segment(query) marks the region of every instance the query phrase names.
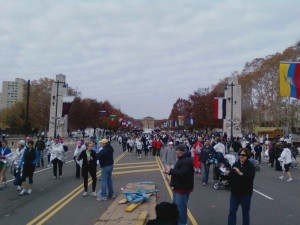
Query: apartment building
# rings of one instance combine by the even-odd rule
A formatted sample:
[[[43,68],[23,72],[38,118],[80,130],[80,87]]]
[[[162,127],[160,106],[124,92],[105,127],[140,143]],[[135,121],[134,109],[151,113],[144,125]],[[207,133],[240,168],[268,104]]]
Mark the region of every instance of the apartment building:
[[[24,88],[26,84],[26,82],[25,80],[20,78],[16,78],[15,81],[2,81],[2,88],[0,110],[2,110],[13,105],[18,101],[22,101],[23,99]]]

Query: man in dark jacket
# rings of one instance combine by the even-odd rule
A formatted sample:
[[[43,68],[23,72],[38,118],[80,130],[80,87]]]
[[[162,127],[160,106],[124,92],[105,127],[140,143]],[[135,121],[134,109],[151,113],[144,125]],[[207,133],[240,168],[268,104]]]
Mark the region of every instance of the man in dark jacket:
[[[112,146],[109,143],[108,139],[102,139],[100,142],[103,148],[96,155],[100,165],[101,169],[101,190],[99,191],[97,200],[100,201],[106,201],[108,197],[109,198],[112,198],[114,193],[113,190],[112,175],[114,160],[113,156],[114,150]]]
[[[212,160],[213,160],[215,156],[216,151],[215,150],[211,145],[210,142],[210,140],[206,140],[204,144],[204,146],[201,150],[200,157],[202,173],[203,173],[202,180],[202,184],[203,186],[207,185],[209,177],[209,172],[211,163],[214,163],[209,161]]]
[[[40,167],[41,164],[43,168],[44,164],[44,150],[46,147],[44,140],[43,141],[43,136],[39,136],[37,141],[35,145],[35,149],[36,149],[39,155],[39,157],[37,161],[37,167]]]
[[[186,151],[186,147],[183,143],[176,146],[176,155],[178,160],[173,169],[167,168],[164,173],[171,175],[171,179],[170,186],[173,187],[173,202],[177,205],[179,213],[179,217],[178,222],[179,225],[187,224],[187,204],[190,194],[193,190],[194,184],[194,167],[192,158],[188,155]]]

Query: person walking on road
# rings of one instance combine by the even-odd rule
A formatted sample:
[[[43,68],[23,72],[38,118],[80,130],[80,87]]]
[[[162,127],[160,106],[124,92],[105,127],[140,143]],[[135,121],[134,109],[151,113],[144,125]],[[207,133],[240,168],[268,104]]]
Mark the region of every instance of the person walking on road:
[[[74,158],[76,168],[75,177],[76,180],[80,179],[80,172],[82,164],[82,160],[78,160],[78,158],[77,158],[81,153],[82,151],[86,150],[86,147],[83,141],[84,140],[79,140],[78,142],[77,140],[75,151],[74,149],[73,160]]]
[[[0,148],[0,191],[4,186],[5,188],[6,182],[6,173],[9,166],[9,164],[6,157],[11,153],[11,149],[9,148],[7,144],[7,140],[3,140],[2,142],[2,146]]]
[[[162,161],[163,164],[165,169],[170,168],[168,169],[173,169],[177,161],[176,152],[176,151],[173,145],[173,142],[169,142],[167,147],[165,149],[164,147],[164,152],[163,156]],[[165,176],[164,178],[166,178]]]
[[[21,176],[22,184],[22,191],[18,194],[21,195],[21,196],[27,193],[27,194],[31,194],[32,192],[33,176],[35,169],[36,164],[38,160],[38,152],[33,148],[34,142],[31,140],[29,140],[26,147],[22,158],[18,167],[19,172],[20,171],[22,167],[22,178]],[[29,185],[27,185],[26,180],[27,176],[29,179]],[[28,187],[28,191],[27,189]]]
[[[176,155],[178,160],[173,169],[169,168],[163,171],[166,174],[171,175],[171,179],[170,186],[173,187],[173,202],[177,205],[179,213],[178,225],[183,225],[187,224],[187,205],[189,198],[190,194],[193,190],[194,184],[194,165],[192,159],[186,150],[186,146],[184,144],[180,144],[175,147],[176,149]]]
[[[18,143],[18,146],[16,150],[15,151],[15,155],[13,170],[14,168],[14,175],[18,174],[17,173],[18,171],[21,175],[21,171],[19,170],[18,169],[20,163],[23,157],[25,150],[25,142],[24,140],[20,140]],[[21,191],[21,184],[19,185],[17,185],[17,191]]]
[[[100,166],[101,170],[101,188],[99,192],[98,191],[98,196],[97,200],[100,201],[105,201],[109,198],[112,198],[114,193],[113,188],[112,175],[114,160],[113,156],[114,150],[112,146],[109,143],[108,139],[102,139],[100,142],[103,148],[96,155],[96,156],[99,161]]]
[[[291,176],[290,170],[292,161],[292,154],[290,148],[291,150],[291,145],[287,143],[284,143],[283,146],[284,147],[282,152],[279,158],[278,159],[280,163],[281,161],[283,173],[282,176],[279,177],[280,180],[283,180],[286,174],[288,177],[287,182],[289,182],[293,181],[292,177]]]
[[[211,144],[210,140],[206,140],[200,154],[201,167],[203,176],[202,177],[202,185],[204,186],[208,184],[209,175],[210,167],[210,159],[213,159],[215,155],[215,150],[211,145]]]
[[[57,177],[57,167],[59,171],[59,178],[62,179],[62,170],[63,164],[65,160],[65,153],[62,142],[60,143],[58,138],[55,138],[54,143],[52,146],[51,153],[50,161],[52,162],[53,166],[53,178],[56,179]]]
[[[42,136],[39,136],[38,139],[35,144],[35,148],[38,152],[39,154],[39,158],[37,162],[37,167],[44,166],[44,150],[46,147],[46,145],[44,141]]]
[[[228,218],[228,225],[236,225],[236,214],[240,204],[242,208],[243,221],[242,225],[250,225],[250,214],[249,214],[253,189],[253,183],[255,175],[255,169],[253,164],[248,160],[251,156],[251,152],[245,148],[241,148],[238,153],[239,159],[236,163],[233,164],[231,172],[229,174],[229,178],[231,189],[230,202],[230,206]]]
[[[96,197],[97,195],[95,191],[97,179],[96,175],[97,167],[97,162],[96,153],[93,149],[94,145],[92,142],[88,144],[88,148],[80,153],[78,157],[77,158],[78,160],[82,160],[82,174],[84,181],[84,190],[83,197],[85,197],[87,196],[88,184],[88,174],[89,172],[92,178],[92,191],[91,195]]]
[[[200,156],[201,150],[203,147],[202,141],[202,137],[200,135],[197,140],[192,147],[191,151],[193,158],[194,166],[194,170],[196,174],[200,174],[201,172],[201,167]]]

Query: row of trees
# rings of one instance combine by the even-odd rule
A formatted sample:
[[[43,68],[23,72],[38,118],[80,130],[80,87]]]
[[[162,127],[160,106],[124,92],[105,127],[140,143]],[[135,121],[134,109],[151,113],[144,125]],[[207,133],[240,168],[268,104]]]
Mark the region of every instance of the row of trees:
[[[300,127],[300,104],[299,100],[280,96],[279,91],[279,69],[280,61],[292,61],[290,62],[300,61],[300,46],[293,46],[288,48],[281,53],[277,53],[273,55],[269,55],[264,58],[258,58],[246,63],[241,72],[233,72],[230,76],[237,76],[242,90],[242,130],[246,132],[254,132],[256,127],[260,126],[267,127],[284,127],[289,134],[293,127]],[[213,101],[214,97],[220,97],[224,96],[224,87],[227,82],[227,77],[217,84],[205,89],[199,89],[190,95],[188,99],[179,98],[174,104],[171,112],[169,118],[171,120],[181,115],[187,118],[191,115],[194,119],[194,125],[189,128],[193,128],[211,130],[215,128],[222,128],[222,121],[213,118],[214,108]]]
[[[280,61],[299,61],[300,57],[300,50],[299,46],[294,46],[288,48],[281,53],[277,53],[273,55],[269,55],[264,58],[258,58],[246,63],[241,72],[233,72],[230,76],[237,76],[242,90],[242,131],[253,131],[256,126],[272,127],[284,127],[288,133],[294,127],[300,127],[300,104],[299,100],[279,96],[279,67]],[[0,115],[0,120],[5,122],[6,127],[13,129],[28,128],[35,132],[48,130],[51,95],[51,88],[54,80],[47,78],[42,78],[38,80],[32,81],[30,89],[28,121],[26,121],[26,107],[27,91],[24,92],[24,101],[19,102],[12,107],[4,110]],[[184,99],[180,98],[174,103],[168,120],[177,120],[178,116],[182,116],[186,119],[190,117],[194,119],[194,124],[188,127],[191,129],[205,129],[206,131],[222,127],[222,121],[214,119],[214,108],[213,101],[214,97],[220,97],[224,95],[224,87],[227,82],[226,77],[217,84],[209,88],[200,88],[189,95],[188,99]],[[81,94],[78,90],[68,87],[69,95],[76,96],[72,106],[69,112],[69,126],[70,130],[83,130],[88,127],[101,127],[107,129],[115,129],[119,128],[118,121],[113,125],[110,121],[110,115],[116,115],[117,120],[120,118],[130,121],[137,126],[142,126],[139,122],[125,114],[115,107],[111,105],[109,101],[97,101],[96,99],[80,98]],[[167,120],[161,120],[160,124],[156,123],[157,127],[161,125]]]
[[[42,79],[31,81],[30,88],[26,85],[22,102],[17,102],[14,106],[3,110],[0,115],[0,120],[6,123],[4,127],[12,133],[37,133],[48,130],[49,124],[51,93],[52,84],[56,81],[48,78],[40,78]],[[71,87],[68,87],[68,95],[75,96],[75,98],[69,112],[69,130],[71,131],[84,130],[89,127],[95,128],[100,127],[106,129],[110,129],[115,130],[119,128],[118,120],[112,123],[110,119],[110,115],[116,115],[117,119],[122,118],[130,121],[134,124],[139,122],[125,114],[115,107],[108,101],[98,101],[95,99],[85,98],[81,98],[81,93],[77,90]],[[26,120],[27,102],[27,91],[29,89],[29,95],[28,120]]]

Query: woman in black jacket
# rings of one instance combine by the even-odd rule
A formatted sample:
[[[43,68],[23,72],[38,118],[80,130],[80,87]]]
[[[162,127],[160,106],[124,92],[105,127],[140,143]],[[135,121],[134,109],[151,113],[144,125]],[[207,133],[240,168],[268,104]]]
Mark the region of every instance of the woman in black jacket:
[[[253,183],[255,175],[255,169],[253,164],[248,160],[251,156],[251,152],[246,148],[241,148],[238,153],[239,159],[237,162],[233,164],[232,169],[229,175],[231,191],[230,202],[230,209],[228,217],[228,225],[236,225],[236,213],[238,208],[240,204],[242,208],[243,221],[243,225],[250,225],[250,216],[249,214],[253,189]]]
[[[91,195],[96,197],[97,195],[95,191],[97,179],[96,174],[97,166],[97,162],[96,153],[93,149],[94,145],[93,143],[89,143],[87,149],[81,152],[77,159],[80,160],[82,159],[82,176],[84,180],[84,190],[83,197],[85,197],[87,196],[88,184],[88,174],[89,172],[92,178],[92,191]]]

